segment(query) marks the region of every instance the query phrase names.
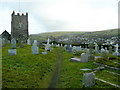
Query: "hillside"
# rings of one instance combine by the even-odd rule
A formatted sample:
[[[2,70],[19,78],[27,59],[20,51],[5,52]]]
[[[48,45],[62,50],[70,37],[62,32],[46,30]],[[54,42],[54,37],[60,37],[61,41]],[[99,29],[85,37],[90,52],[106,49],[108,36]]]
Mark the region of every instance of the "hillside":
[[[67,38],[77,38],[75,37],[82,38],[90,38],[88,39],[101,38],[108,39],[109,38],[118,36],[118,29],[113,29],[109,30],[98,31],[92,32],[73,32],[75,31],[71,32],[51,32],[45,33],[35,34],[31,34],[30,37],[32,40],[36,39],[42,41],[47,40],[48,36],[51,40],[55,39],[59,39],[62,38],[60,39]]]

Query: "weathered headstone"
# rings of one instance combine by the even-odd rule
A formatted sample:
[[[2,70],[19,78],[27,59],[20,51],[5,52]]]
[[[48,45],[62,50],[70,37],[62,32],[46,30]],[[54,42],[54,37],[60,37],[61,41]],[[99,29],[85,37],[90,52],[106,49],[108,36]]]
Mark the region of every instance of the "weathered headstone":
[[[12,48],[16,48],[16,41],[14,37],[11,41],[12,47]]]
[[[94,85],[95,83],[95,75],[92,71],[91,73],[84,73],[83,76],[83,81],[82,82],[84,87],[90,87]]]
[[[82,53],[81,56],[80,61],[83,62],[88,62],[88,54],[86,53]]]
[[[31,45],[31,42],[30,37],[27,41],[27,45]]]
[[[39,54],[39,50],[38,46],[34,45],[32,47],[32,54]]]
[[[16,55],[17,54],[16,49],[8,49],[8,54],[11,55]]]

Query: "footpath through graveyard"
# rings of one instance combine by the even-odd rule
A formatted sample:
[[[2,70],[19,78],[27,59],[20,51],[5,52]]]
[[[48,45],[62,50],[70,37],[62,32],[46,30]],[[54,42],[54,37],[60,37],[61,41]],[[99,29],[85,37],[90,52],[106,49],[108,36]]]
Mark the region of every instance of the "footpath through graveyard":
[[[50,84],[48,88],[56,88],[57,81],[60,70],[60,66],[62,54],[60,48],[57,53],[58,53],[57,60],[56,68],[51,80]]]

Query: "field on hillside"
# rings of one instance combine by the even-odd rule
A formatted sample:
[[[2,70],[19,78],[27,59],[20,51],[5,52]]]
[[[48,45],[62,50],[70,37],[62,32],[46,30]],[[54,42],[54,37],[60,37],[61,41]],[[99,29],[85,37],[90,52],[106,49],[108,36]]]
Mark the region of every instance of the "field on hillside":
[[[17,47],[17,55],[12,55],[14,56],[8,55],[8,49],[12,48],[11,47],[10,45],[5,46],[7,47],[3,47],[2,52],[2,72],[3,78],[2,76],[3,84],[3,88],[48,88],[50,84],[52,77],[55,71],[58,57],[60,55],[60,69],[57,80],[56,88],[85,88],[82,84],[82,79],[83,73],[91,72],[95,70],[83,71],[79,70],[85,68],[93,69],[99,67],[96,65],[92,63],[95,61],[91,61],[84,63],[71,62],[69,58],[73,57],[75,56],[71,53],[65,51],[64,48],[56,48],[55,46],[53,50],[48,52],[48,54],[44,55],[40,53],[45,50],[41,49],[43,48],[39,48],[39,53],[40,54],[36,55],[31,54],[31,45],[24,45],[24,48],[21,48]],[[119,85],[118,82],[119,78],[118,80],[119,75],[109,74],[106,70],[102,70],[95,73],[97,78],[100,78],[115,84]],[[113,86],[102,82],[97,80],[95,80],[95,85],[91,87],[87,87],[90,88],[117,88]],[[115,70],[111,71],[114,72],[115,72]],[[60,53],[62,54],[58,54],[59,53]]]
[[[118,30],[119,29],[112,29],[110,30],[97,31],[93,32],[83,32],[85,31],[81,32],[75,32],[74,30],[71,32],[67,31],[69,32],[49,32],[37,34],[31,34],[30,37],[33,41],[35,39],[43,41],[47,39],[48,37],[51,38],[65,37],[69,37],[67,38],[72,37],[80,36],[81,38],[85,38],[83,37],[88,38],[109,38],[114,37],[119,35]]]

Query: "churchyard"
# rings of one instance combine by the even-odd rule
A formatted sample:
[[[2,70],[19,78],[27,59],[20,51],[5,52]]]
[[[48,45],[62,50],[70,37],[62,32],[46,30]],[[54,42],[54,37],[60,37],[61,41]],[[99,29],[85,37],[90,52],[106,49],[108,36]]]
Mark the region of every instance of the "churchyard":
[[[28,38],[27,44],[19,43],[15,43],[17,42],[13,39],[11,42],[11,44],[9,43],[2,47],[2,84],[3,88],[120,88],[120,82],[119,84],[120,78],[120,55],[118,51],[118,44],[114,45],[114,48],[109,49],[101,47],[101,49],[99,49],[97,43],[92,44],[94,43],[89,44],[89,48],[84,48],[80,46],[64,45],[60,43],[61,44],[53,44],[55,43],[50,44],[50,40],[48,38],[47,43],[41,44],[39,44],[37,40],[34,40],[32,44]]]

